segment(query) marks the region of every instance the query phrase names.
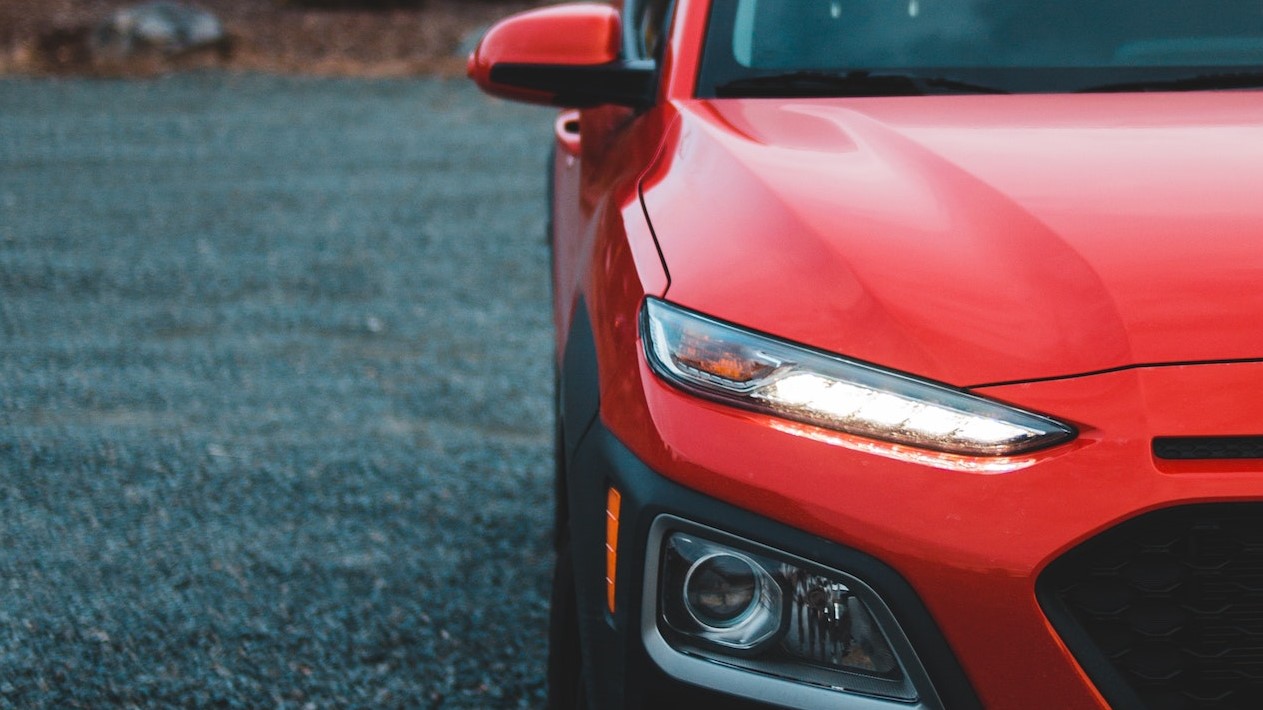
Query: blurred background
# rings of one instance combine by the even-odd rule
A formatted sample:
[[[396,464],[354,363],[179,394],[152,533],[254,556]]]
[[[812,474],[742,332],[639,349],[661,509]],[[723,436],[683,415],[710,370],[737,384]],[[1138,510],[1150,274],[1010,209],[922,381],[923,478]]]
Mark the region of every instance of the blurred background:
[[[259,708],[540,707],[543,703],[551,521],[552,371],[544,172],[553,112],[487,99],[459,76],[465,54],[488,22],[532,3],[470,0],[206,0],[195,5],[87,0],[0,0],[0,708],[199,707]]]
[[[541,0],[200,0],[196,2],[141,2],[121,0],[0,0],[0,69],[25,73],[130,74],[159,71],[173,67],[209,66],[291,73],[402,76],[424,71],[460,71],[472,38],[493,20],[513,12],[548,3]],[[163,19],[177,28],[197,26],[187,16],[196,11],[214,19],[222,29],[217,37],[164,41]],[[118,52],[118,42],[110,43],[109,31],[121,27],[137,40],[128,52]]]

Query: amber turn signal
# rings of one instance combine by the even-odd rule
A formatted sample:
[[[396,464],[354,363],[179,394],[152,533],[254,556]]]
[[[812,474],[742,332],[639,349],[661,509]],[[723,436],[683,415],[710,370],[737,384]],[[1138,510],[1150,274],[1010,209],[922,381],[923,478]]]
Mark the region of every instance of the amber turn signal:
[[[621,495],[617,489],[609,487],[607,497],[606,524],[606,570],[607,604],[609,610],[612,614],[616,609],[616,580],[619,530],[619,519],[621,504]]]

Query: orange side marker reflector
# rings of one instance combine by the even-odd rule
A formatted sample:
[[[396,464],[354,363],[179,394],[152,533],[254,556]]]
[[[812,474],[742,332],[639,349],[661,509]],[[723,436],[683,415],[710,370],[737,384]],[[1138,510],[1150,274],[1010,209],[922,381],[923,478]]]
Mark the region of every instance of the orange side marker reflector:
[[[620,509],[621,505],[621,494],[611,486],[608,491],[607,501],[606,540],[606,568],[607,602],[609,610],[612,614],[616,608],[616,600],[615,596]]]

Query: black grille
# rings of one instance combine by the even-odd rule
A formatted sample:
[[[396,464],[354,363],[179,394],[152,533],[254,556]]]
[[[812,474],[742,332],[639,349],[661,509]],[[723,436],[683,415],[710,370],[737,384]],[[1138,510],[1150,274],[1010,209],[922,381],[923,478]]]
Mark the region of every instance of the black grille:
[[[1263,709],[1263,504],[1226,504],[1182,507],[1148,514],[1107,531],[1056,560],[1041,576],[1038,587],[1041,602],[1055,628],[1114,708],[1144,707],[1158,710]]]
[[[1165,437],[1155,438],[1153,442],[1154,454],[1159,458],[1177,460],[1212,459],[1250,459],[1263,458],[1263,436],[1239,436],[1237,437]]]

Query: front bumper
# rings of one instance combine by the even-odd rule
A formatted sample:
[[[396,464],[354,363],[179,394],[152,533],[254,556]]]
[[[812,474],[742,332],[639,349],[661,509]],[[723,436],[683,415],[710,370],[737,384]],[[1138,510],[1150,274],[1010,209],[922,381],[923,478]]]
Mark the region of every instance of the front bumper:
[[[1170,462],[1156,459],[1152,447],[1154,437],[1257,433],[1263,431],[1263,408],[1248,395],[1263,377],[1263,363],[1131,369],[1078,379],[987,388],[984,393],[1074,422],[1083,434],[1075,443],[1043,453],[1013,472],[994,475],[943,470],[842,447],[780,427],[769,418],[699,401],[658,382],[643,368],[635,398],[604,398],[600,419],[574,455],[569,499],[579,573],[588,658],[600,658],[592,691],[603,693],[601,707],[673,706],[696,691],[669,677],[647,654],[640,634],[645,561],[651,525],[662,514],[674,515],[853,573],[875,588],[889,604],[946,707],[1099,710],[1110,704],[1054,629],[1035,591],[1044,568],[1081,543],[1148,511],[1194,504],[1263,500],[1263,469],[1257,461]],[[624,491],[623,533],[619,559],[617,612],[604,609],[604,499],[608,484]]]
[[[712,528],[728,536],[752,541],[855,576],[864,582],[890,608],[916,657],[915,680],[923,694],[922,704],[903,704],[855,696],[838,696],[817,706],[861,710],[981,707],[962,670],[930,615],[910,586],[896,572],[871,556],[751,513],[680,486],[649,469],[598,421],[584,436],[571,463],[569,502],[572,549],[575,562],[584,657],[601,661],[590,666],[589,695],[597,708],[685,707],[768,708],[794,703],[794,688],[764,685],[769,682],[749,674],[747,684],[719,674],[727,693],[696,685],[708,675],[688,669],[689,663],[707,665],[672,652],[653,632],[653,570],[644,563],[657,558],[656,546],[666,530]],[[605,503],[608,486],[616,487],[622,496],[615,612],[607,610],[605,587]],[[761,695],[778,703],[752,700]],[[809,692],[799,704],[813,702]]]

